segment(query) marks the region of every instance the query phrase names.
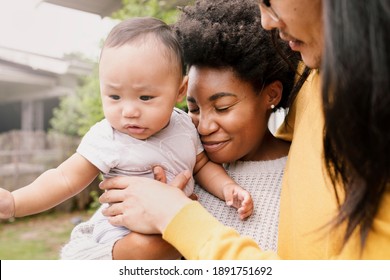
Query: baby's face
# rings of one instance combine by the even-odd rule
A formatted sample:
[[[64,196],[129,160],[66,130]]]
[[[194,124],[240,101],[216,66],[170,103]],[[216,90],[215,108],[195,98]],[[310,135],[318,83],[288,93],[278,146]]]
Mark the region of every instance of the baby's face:
[[[167,57],[156,43],[138,42],[117,47],[104,49],[101,58],[99,67],[100,87],[104,114],[112,127],[121,132],[138,139],[146,139],[164,128],[169,122],[172,111],[179,97],[179,91],[182,80],[181,76]]]

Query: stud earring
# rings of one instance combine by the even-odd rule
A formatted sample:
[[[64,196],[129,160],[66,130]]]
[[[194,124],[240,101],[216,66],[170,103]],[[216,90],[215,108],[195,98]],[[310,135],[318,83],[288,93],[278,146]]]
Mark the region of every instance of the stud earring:
[[[273,103],[271,106],[271,109],[274,109],[275,107],[275,105]]]

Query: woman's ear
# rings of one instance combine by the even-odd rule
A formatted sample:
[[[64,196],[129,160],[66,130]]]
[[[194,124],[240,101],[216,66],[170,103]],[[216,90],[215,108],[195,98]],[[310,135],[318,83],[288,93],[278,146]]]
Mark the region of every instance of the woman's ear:
[[[267,108],[272,109],[276,108],[279,103],[281,100],[282,96],[283,86],[281,82],[279,81],[274,81],[267,86],[265,92],[264,92],[266,96]]]
[[[187,94],[188,82],[188,76],[184,76],[182,83],[180,86],[177,98],[177,102],[181,102],[186,95]]]

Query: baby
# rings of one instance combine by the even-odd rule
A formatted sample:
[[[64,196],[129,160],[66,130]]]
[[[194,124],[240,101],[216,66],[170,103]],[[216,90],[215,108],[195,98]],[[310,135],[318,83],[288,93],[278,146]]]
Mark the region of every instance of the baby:
[[[196,130],[189,115],[173,106],[186,95],[186,81],[183,75],[183,67],[182,51],[175,34],[168,25],[157,19],[144,17],[129,19],[118,24],[109,34],[102,49],[99,66],[100,91],[105,119],[94,125],[83,138],[75,154],[54,169],[46,171],[30,184],[11,193],[0,188],[0,218],[19,217],[44,211],[53,207],[83,190],[102,172],[104,177],[121,176],[145,176],[153,178],[153,168],[158,165],[164,168],[169,183],[180,171],[188,170],[193,171],[194,177],[198,184],[233,207],[237,208],[240,218],[244,219],[252,214],[253,204],[250,194],[239,186],[229,177],[221,166],[210,161],[204,152]],[[101,215],[100,221],[96,227],[94,234],[97,241],[103,243],[121,238],[129,233],[128,229],[111,226],[106,218]],[[194,180],[192,178],[184,190],[187,196],[193,194]]]

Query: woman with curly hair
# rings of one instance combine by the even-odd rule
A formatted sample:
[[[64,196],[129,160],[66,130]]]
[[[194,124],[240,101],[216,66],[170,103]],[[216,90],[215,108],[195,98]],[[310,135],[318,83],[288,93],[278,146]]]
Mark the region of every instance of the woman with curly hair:
[[[279,204],[282,178],[290,143],[276,138],[268,128],[268,121],[272,112],[280,108],[286,108],[294,85],[295,70],[298,62],[298,56],[290,50],[282,40],[277,41],[291,65],[278,54],[274,46],[271,35],[261,27],[260,12],[253,1],[198,1],[195,5],[183,8],[181,15],[174,27],[179,37],[188,71],[188,80],[187,101],[189,113],[198,130],[205,150],[212,161],[223,164],[231,177],[240,185],[250,192],[254,201],[255,209],[254,214],[244,222],[237,220],[221,201],[198,187],[199,202],[215,217],[225,225],[234,228],[241,234],[252,237],[262,249],[276,251],[278,246]]]
[[[277,251],[278,239],[279,204],[282,178],[290,143],[276,138],[268,128],[268,121],[272,112],[280,108],[286,108],[291,93],[294,89],[294,80],[299,59],[297,55],[290,51],[286,43],[279,41],[287,60],[279,55],[274,47],[271,34],[262,29],[260,13],[255,2],[234,0],[226,1],[198,1],[195,6],[188,6],[182,9],[180,18],[173,28],[176,32],[183,49],[188,78],[187,99],[189,114],[198,130],[204,148],[211,160],[224,165],[229,175],[240,185],[251,193],[255,209],[253,215],[245,221],[239,220],[224,202],[197,186],[195,192],[199,197],[199,202],[214,216],[227,226],[234,228],[242,234],[250,236],[263,250]],[[161,246],[153,243],[140,246],[132,234],[116,242],[112,249],[112,258],[117,259],[142,258],[167,258],[180,256],[175,250],[167,250],[167,246]],[[76,256],[71,247],[81,238],[74,238],[62,251],[63,258],[90,258],[92,252],[97,252],[102,247],[98,244],[83,252],[78,251]],[[145,249],[138,254],[134,254],[135,244]],[[93,257],[110,257],[111,251],[104,249],[105,255]],[[87,238],[85,244],[92,241]]]

